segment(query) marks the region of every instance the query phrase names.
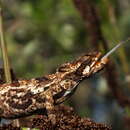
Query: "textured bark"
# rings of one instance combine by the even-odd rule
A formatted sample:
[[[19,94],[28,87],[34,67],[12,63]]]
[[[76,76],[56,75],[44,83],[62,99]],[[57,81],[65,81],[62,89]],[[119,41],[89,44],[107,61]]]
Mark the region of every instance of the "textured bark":
[[[62,105],[58,105],[60,106],[55,107],[56,120],[57,120],[55,125],[52,125],[50,121],[47,116],[43,115],[44,116],[37,116],[29,119],[29,117],[26,123],[25,121],[26,124],[22,125],[25,127],[34,128],[39,128],[41,130],[112,130],[111,126],[105,125],[107,124],[96,123],[90,119],[88,118],[82,118],[77,115],[73,110],[73,108]],[[8,125],[2,125],[4,126],[0,127],[0,130],[21,130],[21,128],[19,127],[15,127],[10,124]]]

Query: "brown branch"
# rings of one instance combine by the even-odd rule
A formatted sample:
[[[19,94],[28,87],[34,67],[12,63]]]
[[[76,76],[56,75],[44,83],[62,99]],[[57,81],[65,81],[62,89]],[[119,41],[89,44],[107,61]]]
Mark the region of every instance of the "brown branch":
[[[34,117],[34,116],[30,118],[27,118],[27,121],[23,123],[24,128],[25,127],[32,128],[37,128],[41,130],[73,130],[112,130],[111,126],[109,126],[105,124],[100,123],[96,123],[92,120],[88,118],[82,118],[76,114],[75,113],[73,109],[73,108],[63,105],[59,105],[55,107],[55,111],[57,123],[54,125],[52,125],[50,121],[46,115],[38,115]],[[16,127],[11,124],[7,125],[0,126],[0,130],[10,129],[11,130],[15,129],[16,130],[21,130],[21,128],[20,127]]]
[[[73,0],[74,3],[79,12],[83,19],[86,25],[86,28],[89,35],[90,43],[92,43],[92,45],[96,50],[98,49],[99,51],[99,46],[98,42],[102,41],[104,44],[104,46],[105,50],[109,50],[108,49],[105,39],[104,41],[104,37],[100,34],[102,34],[100,27],[100,24],[99,19],[94,6],[93,5],[89,0]]]

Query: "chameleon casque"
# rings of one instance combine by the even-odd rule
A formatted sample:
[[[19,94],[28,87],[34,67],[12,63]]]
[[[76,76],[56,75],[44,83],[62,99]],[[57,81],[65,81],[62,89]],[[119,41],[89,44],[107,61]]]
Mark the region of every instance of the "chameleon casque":
[[[63,64],[57,69],[56,73],[39,78],[35,78],[30,80],[19,80],[14,82],[10,84],[1,84],[0,87],[0,117],[9,119],[12,118],[17,118],[34,114],[44,112],[42,113],[47,113],[48,116],[51,121],[55,121],[55,117],[54,106],[63,102],[74,93],[79,83],[86,78],[92,75],[100,70],[104,68],[105,64],[107,64],[109,58],[105,58],[101,59],[101,53],[97,52],[93,52],[84,55],[80,57],[72,62]]]

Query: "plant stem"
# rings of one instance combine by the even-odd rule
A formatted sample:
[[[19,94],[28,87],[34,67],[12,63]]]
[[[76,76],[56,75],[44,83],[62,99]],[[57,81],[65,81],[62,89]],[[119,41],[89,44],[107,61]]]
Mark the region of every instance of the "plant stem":
[[[11,83],[12,81],[10,69],[9,59],[8,56],[6,43],[4,35],[3,22],[2,11],[2,7],[0,7],[0,41],[2,53],[4,65],[4,67],[5,79],[7,83]]]

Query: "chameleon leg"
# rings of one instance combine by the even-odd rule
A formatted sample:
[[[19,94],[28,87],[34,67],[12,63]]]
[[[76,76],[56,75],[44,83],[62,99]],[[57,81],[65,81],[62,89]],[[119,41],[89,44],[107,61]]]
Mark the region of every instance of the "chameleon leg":
[[[54,102],[53,98],[52,93],[48,91],[45,95],[45,105],[47,112],[48,117],[54,126],[56,123],[56,117],[54,109]]]

